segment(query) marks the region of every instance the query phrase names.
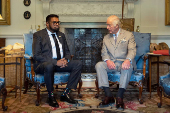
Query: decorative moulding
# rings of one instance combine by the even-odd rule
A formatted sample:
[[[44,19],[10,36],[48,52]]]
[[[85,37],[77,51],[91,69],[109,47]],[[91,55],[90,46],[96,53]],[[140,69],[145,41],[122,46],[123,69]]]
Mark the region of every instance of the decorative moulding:
[[[122,0],[53,0],[51,1],[58,2],[122,2]],[[125,2],[135,2],[139,0],[137,0],[125,0]]]
[[[106,18],[111,15],[116,15],[121,18],[122,16],[122,0],[39,0],[43,2],[43,7],[44,27],[45,25],[46,16],[50,14],[56,14],[60,16],[60,20],[62,18],[64,22],[79,21],[83,19],[77,18],[78,17],[89,17],[90,19],[94,18],[93,21],[98,22],[99,22],[99,19],[106,20],[102,18]],[[124,18],[134,18],[134,2],[139,1],[137,0],[125,0],[124,9]],[[81,22],[85,22],[88,20],[86,19],[85,19]],[[68,16],[70,19],[71,20],[66,19]],[[99,17],[100,18],[95,18],[95,17]]]
[[[116,4],[104,3],[106,4],[100,3],[66,3],[61,4],[51,3],[50,6],[50,12],[51,14],[55,14],[57,12],[58,15],[63,16],[108,16],[114,14],[118,16],[121,16],[122,10],[119,8],[123,6],[120,4]],[[124,15],[126,15],[127,11],[128,10],[125,10],[125,11]],[[126,4],[125,8],[126,6],[126,8],[124,9],[127,9]]]

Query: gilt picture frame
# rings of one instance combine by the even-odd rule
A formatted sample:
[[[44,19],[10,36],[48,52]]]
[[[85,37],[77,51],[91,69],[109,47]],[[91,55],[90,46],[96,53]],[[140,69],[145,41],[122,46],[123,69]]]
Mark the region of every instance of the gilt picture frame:
[[[170,25],[170,0],[165,0],[165,23],[166,27],[168,25]]]
[[[11,25],[11,21],[10,12],[10,0],[1,0],[1,4],[0,9],[1,7],[1,13],[2,19],[0,19],[0,25]]]

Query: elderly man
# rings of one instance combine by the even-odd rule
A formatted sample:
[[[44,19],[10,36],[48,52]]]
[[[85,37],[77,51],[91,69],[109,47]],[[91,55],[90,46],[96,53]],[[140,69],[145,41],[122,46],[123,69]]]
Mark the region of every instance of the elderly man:
[[[107,28],[109,32],[110,33],[106,35],[103,40],[102,54],[101,54],[103,61],[97,63],[95,67],[96,69],[98,81],[99,88],[101,88],[103,89],[105,93],[105,97],[104,100],[98,105],[106,105],[110,103],[114,103],[115,101],[115,100],[109,88],[109,84],[108,79],[107,72],[118,71],[120,71],[121,72],[120,83],[116,99],[116,106],[118,108],[120,107],[124,109],[123,96],[127,86],[130,80],[131,75],[133,70],[134,65],[131,64],[134,62],[134,58],[136,54],[136,45],[134,37],[132,33],[128,31],[124,30],[120,28],[120,21],[118,17],[114,15],[111,16],[107,18]]]

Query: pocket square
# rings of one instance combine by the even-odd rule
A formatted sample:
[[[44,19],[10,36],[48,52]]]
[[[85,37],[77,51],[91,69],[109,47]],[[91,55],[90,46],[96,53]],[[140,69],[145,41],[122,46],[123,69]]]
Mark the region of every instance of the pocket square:
[[[121,43],[125,43],[127,41],[125,39],[121,39]]]
[[[61,37],[60,35],[59,37]]]

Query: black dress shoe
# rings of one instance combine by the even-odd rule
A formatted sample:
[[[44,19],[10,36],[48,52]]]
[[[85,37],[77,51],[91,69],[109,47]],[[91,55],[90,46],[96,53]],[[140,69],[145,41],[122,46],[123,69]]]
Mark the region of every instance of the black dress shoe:
[[[50,96],[52,97],[48,98],[48,102],[50,106],[55,107],[59,107],[59,105],[56,100],[54,96]]]
[[[117,97],[116,100],[116,108],[120,108],[124,109],[124,106],[123,99],[119,97]]]
[[[108,105],[110,103],[115,103],[114,97],[105,97],[103,101],[100,103],[98,104],[101,105]]]
[[[71,99],[71,98],[68,94],[64,94],[66,95],[60,97],[60,101],[65,101],[69,103],[75,104],[79,102],[78,101]]]

